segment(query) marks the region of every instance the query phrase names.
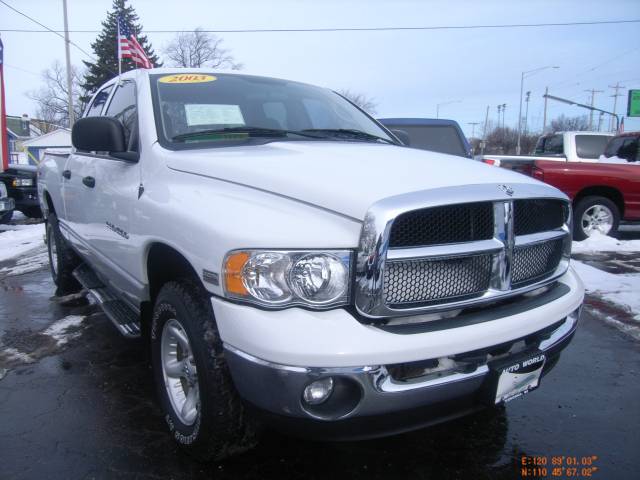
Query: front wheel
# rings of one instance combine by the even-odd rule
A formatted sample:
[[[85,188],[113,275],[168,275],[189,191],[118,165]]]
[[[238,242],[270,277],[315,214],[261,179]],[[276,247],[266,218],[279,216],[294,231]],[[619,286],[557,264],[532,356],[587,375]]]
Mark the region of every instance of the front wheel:
[[[152,363],[158,395],[170,432],[179,445],[189,453],[202,460],[219,460],[255,446],[255,434],[233,385],[225,359],[208,294],[196,281],[186,280],[166,283],[160,291],[155,304],[151,329],[151,347]]]
[[[72,272],[81,263],[78,257],[61,234],[59,224],[56,215],[52,213],[48,217],[46,223],[46,241],[51,272],[53,280],[58,288],[56,294],[61,295],[65,295],[79,291],[82,287],[77,280],[73,277]]]
[[[620,212],[616,204],[608,198],[599,196],[589,196],[579,200],[574,207],[574,240],[583,240],[598,233],[613,236],[617,231],[620,219]]]

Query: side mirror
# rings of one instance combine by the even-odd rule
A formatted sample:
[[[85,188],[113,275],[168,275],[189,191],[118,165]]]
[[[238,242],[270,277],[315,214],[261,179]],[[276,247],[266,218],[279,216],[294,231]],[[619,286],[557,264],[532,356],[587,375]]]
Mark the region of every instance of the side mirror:
[[[403,145],[408,146],[410,146],[410,138],[407,132],[403,130],[397,129],[391,129],[390,131],[401,141]]]
[[[115,157],[120,158],[123,154],[127,154],[127,146],[125,139],[124,127],[119,121],[111,117],[97,116],[95,117],[86,117],[79,120],[73,125],[72,132],[72,144],[77,150],[106,152]],[[128,158],[122,158],[128,160]]]

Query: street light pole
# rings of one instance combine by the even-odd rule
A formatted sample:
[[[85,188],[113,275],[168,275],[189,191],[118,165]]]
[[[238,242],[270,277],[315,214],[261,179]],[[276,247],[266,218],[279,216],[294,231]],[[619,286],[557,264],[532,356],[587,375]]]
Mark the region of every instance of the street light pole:
[[[521,145],[522,123],[522,109],[523,85],[525,77],[550,68],[557,69],[561,67],[557,66],[545,66],[539,68],[527,71],[523,71],[521,74],[520,95],[519,102],[520,102],[518,120],[518,130],[516,150],[516,154],[521,154]]]
[[[522,71],[521,78],[519,101],[518,127],[517,144],[516,149],[516,153],[518,156],[521,152],[521,134],[522,112],[522,107],[523,85],[525,72]]]
[[[462,101],[460,100],[456,100],[452,101],[449,101],[437,104],[436,107],[436,119],[440,118],[439,117],[439,110],[441,106],[443,106],[455,103],[459,103]]]
[[[528,114],[530,98],[531,91],[527,91],[525,100],[526,104],[525,111],[524,124],[523,131],[525,135],[527,135],[528,125]]]

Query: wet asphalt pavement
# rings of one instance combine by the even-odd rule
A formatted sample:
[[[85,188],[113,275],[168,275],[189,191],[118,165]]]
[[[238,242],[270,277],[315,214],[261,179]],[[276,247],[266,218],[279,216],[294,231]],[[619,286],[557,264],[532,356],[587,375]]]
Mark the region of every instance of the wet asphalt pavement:
[[[522,476],[522,456],[545,456],[550,465],[553,456],[597,457],[590,478],[609,479],[637,478],[640,443],[640,344],[600,320],[602,306],[595,298],[589,301],[576,336],[553,371],[543,379],[542,387],[526,397],[509,403],[505,409],[484,412],[429,429],[380,440],[349,443],[318,443],[298,440],[267,432],[255,450],[219,464],[198,464],[176,448],[168,435],[155,399],[151,373],[142,343],[121,338],[105,316],[93,305],[61,305],[52,298],[54,290],[46,264],[39,260],[28,273],[0,277],[0,479],[153,478],[296,478],[307,479],[326,478],[518,479],[527,478],[570,478],[552,476],[549,464],[547,477]],[[16,261],[0,264],[0,270],[14,265]],[[28,255],[35,258],[43,253],[39,250]]]

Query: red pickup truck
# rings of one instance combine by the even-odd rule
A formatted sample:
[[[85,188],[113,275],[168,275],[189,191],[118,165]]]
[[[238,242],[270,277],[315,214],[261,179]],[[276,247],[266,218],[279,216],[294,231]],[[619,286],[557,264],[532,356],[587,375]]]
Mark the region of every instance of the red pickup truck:
[[[560,189],[573,200],[574,240],[581,240],[597,232],[612,235],[617,231],[620,220],[633,221],[640,221],[640,162],[631,162],[627,164],[543,161],[535,161],[531,169],[531,176]]]
[[[631,132],[612,137],[599,161],[595,163],[532,159],[528,161],[514,162],[499,162],[487,156],[483,158],[484,162],[526,174],[552,185],[561,190],[571,198],[573,203],[574,240],[582,240],[596,232],[613,236],[617,231],[620,221],[640,221],[640,132]]]

